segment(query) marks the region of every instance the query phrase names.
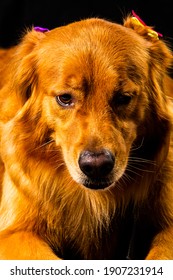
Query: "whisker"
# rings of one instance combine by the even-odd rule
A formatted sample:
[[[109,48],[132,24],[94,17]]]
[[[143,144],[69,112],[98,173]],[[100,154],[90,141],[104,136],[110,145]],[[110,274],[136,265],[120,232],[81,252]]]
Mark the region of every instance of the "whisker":
[[[149,172],[153,173],[155,168],[153,168],[157,166],[155,161],[150,160],[142,158],[136,157],[129,157],[128,163],[128,167],[130,167],[130,169],[137,170],[145,172]]]
[[[137,147],[133,147],[132,145],[131,151],[134,151],[140,149],[142,146],[144,141],[144,137],[143,137],[139,146]]]
[[[154,165],[156,165],[156,162],[155,161],[143,158],[130,156],[128,160],[129,162],[142,163],[146,163]]]
[[[41,148],[46,146],[55,141],[54,139],[50,139],[50,140],[37,147],[32,150],[35,151]],[[52,151],[54,151],[53,149]]]
[[[61,162],[62,163],[57,163],[57,167],[56,165],[55,170],[58,170],[60,167],[65,166],[65,163]]]
[[[130,175],[125,173],[124,175],[124,179],[130,183],[133,181],[135,181],[135,178],[131,176]]]
[[[121,178],[116,184],[117,184],[116,187],[118,187],[119,190],[123,190],[123,186],[131,183],[136,180],[135,179],[135,178],[131,176],[125,172]]]
[[[35,149],[38,149],[43,147],[55,141],[53,140],[55,139],[52,139],[44,143]]]
[[[118,181],[116,184],[116,188],[121,191],[123,190],[122,183],[121,185]],[[122,177],[122,182],[125,181]]]
[[[143,177],[143,174],[141,174],[137,172],[136,172],[132,169],[128,168],[130,167],[129,165],[126,169],[126,171],[127,171],[136,175],[140,177]],[[125,172],[124,176],[126,174],[127,175]],[[133,165],[132,168],[134,168]]]
[[[151,170],[140,168],[135,166],[131,166],[132,168],[140,171],[148,172],[153,173],[154,171],[155,170]]]

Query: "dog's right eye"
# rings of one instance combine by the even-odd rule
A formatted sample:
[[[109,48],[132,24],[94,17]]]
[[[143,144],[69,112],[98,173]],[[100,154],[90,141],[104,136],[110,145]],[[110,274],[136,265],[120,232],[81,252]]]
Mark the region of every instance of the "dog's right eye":
[[[67,93],[65,94],[64,94],[56,96],[56,100],[59,105],[63,107],[73,106],[74,104],[74,100],[71,94]]]

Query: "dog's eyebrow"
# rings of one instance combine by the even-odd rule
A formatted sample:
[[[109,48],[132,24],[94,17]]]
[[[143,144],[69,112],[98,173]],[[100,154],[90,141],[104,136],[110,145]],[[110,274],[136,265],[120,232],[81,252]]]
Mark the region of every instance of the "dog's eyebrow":
[[[144,75],[140,69],[131,61],[130,60],[128,64],[127,62],[127,67],[126,69],[128,78],[132,80],[135,84],[137,84],[141,85],[142,81],[142,79],[144,76]]]
[[[68,88],[69,87],[74,90],[80,90],[86,92],[87,92],[89,87],[89,83],[86,77],[80,77],[80,79],[79,79],[74,76],[70,76],[66,78],[65,84]]]

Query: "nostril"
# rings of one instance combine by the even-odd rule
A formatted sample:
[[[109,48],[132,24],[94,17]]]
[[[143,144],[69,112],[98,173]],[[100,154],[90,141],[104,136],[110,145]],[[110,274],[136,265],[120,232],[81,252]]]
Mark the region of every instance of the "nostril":
[[[78,163],[79,163],[79,166],[83,173],[89,177],[93,178],[100,177],[104,177],[108,175],[114,167],[115,159],[111,152],[107,150],[102,150],[98,152],[85,151],[81,153]]]
[[[92,164],[87,162],[82,162],[84,163],[80,164],[80,167],[83,172],[87,175],[91,175],[93,171],[93,165]]]

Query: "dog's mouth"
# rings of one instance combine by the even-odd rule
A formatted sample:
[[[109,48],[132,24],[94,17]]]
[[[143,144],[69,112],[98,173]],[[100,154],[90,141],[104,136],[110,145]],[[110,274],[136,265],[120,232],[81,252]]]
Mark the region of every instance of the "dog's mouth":
[[[88,179],[84,181],[83,185],[87,188],[94,190],[103,190],[114,186],[115,184],[116,183],[108,180],[90,180]]]

